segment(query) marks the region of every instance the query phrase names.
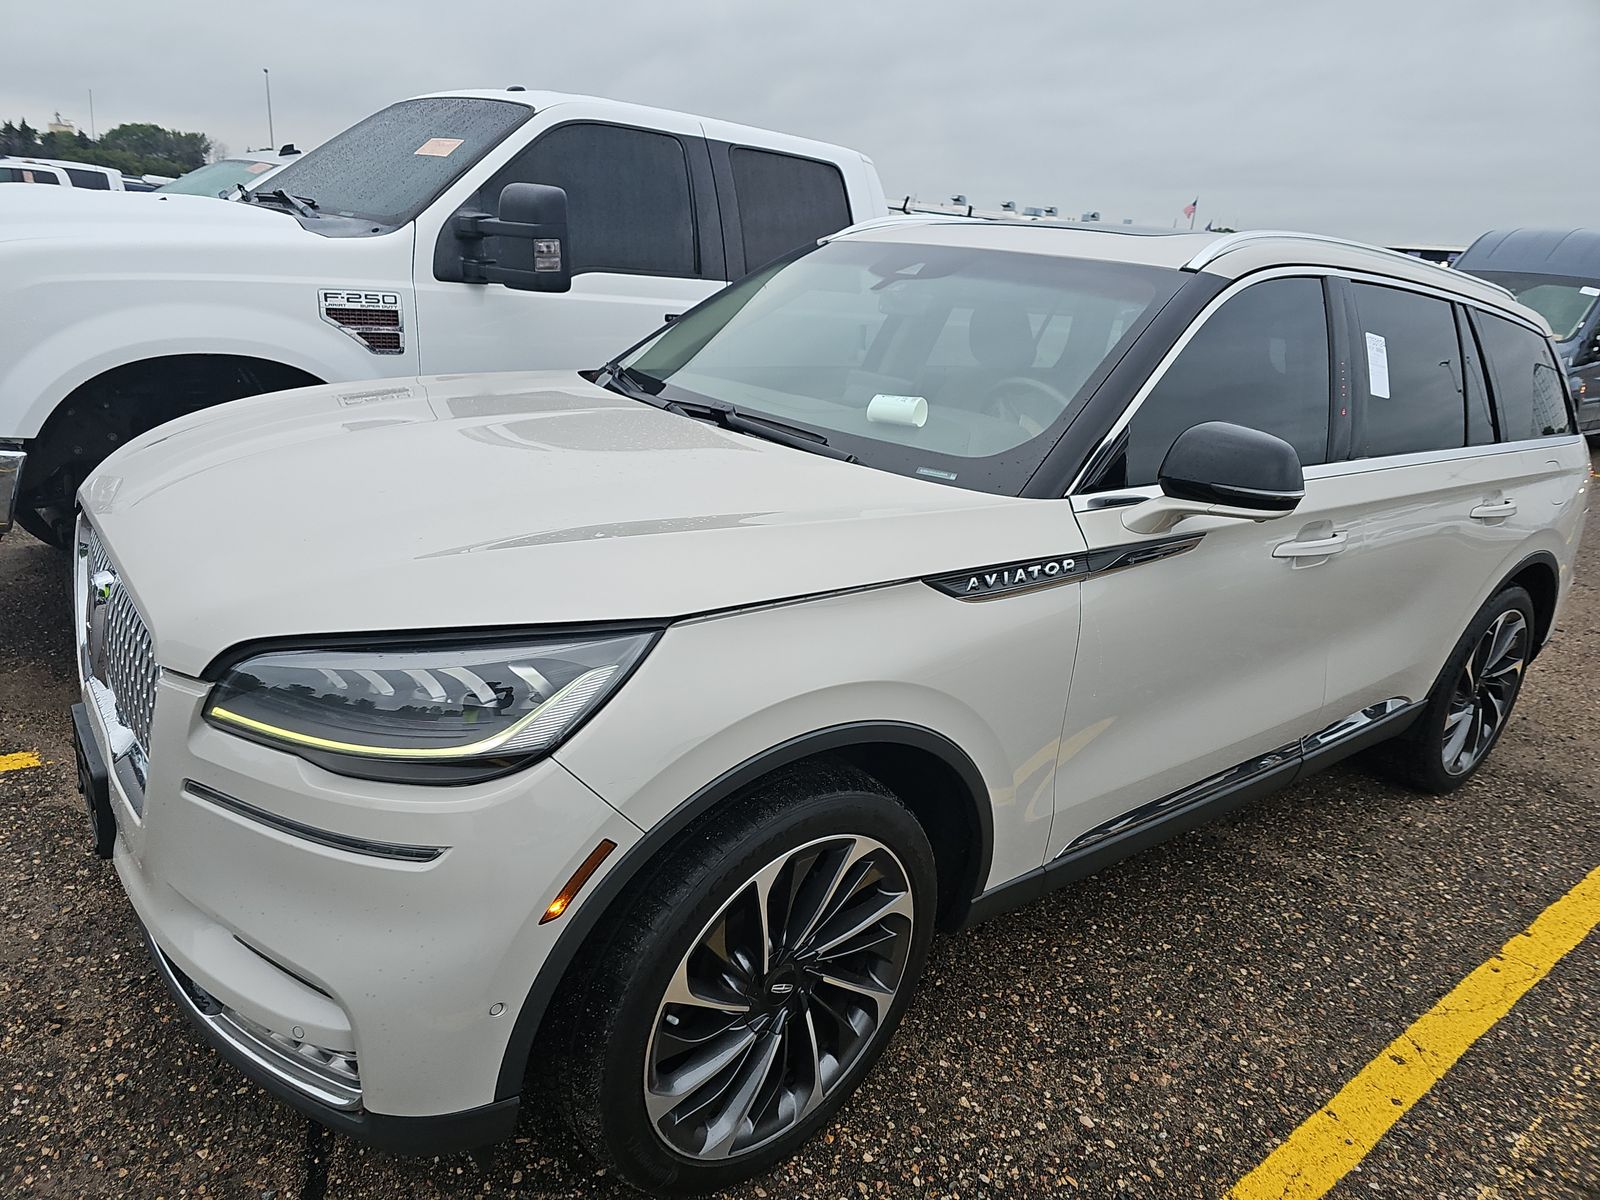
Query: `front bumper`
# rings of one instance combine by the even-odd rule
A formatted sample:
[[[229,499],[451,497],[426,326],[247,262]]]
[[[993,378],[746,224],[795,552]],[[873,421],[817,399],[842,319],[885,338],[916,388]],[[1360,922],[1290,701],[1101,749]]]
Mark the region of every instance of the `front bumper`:
[[[0,443],[0,534],[12,528],[26,454],[18,447]]]
[[[566,922],[538,923],[547,904],[601,838],[632,846],[639,831],[552,760],[490,783],[447,788],[374,783],[334,776],[294,757],[214,730],[199,717],[207,684],[165,672],[158,684],[143,810],[135,810],[115,770],[110,771],[110,801],[117,828],[113,861],[170,988],[205,1037],[246,1074],[321,1123],[396,1149],[431,1153],[489,1141],[508,1133],[516,1119],[517,1092],[499,1085],[519,1008]],[[433,859],[418,862],[349,847],[439,848]],[[100,712],[85,705],[91,738],[104,756],[110,741]],[[303,835],[306,829],[335,835],[332,844]]]
[[[228,1030],[213,1010],[217,1002],[189,979],[150,938],[147,930],[147,944],[159,972],[181,1010],[218,1053],[253,1081],[324,1127],[354,1136],[382,1149],[401,1154],[429,1156],[474,1148],[510,1137],[516,1124],[521,1097],[513,1097],[466,1111],[423,1117],[395,1117],[354,1109],[320,1099],[292,1080]]]

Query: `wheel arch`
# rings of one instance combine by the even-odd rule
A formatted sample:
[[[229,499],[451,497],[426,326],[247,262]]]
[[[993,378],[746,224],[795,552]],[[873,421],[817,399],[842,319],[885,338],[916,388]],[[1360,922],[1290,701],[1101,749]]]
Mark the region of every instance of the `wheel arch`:
[[[48,411],[34,436],[28,464],[28,478],[34,487],[74,460],[90,459],[90,466],[133,437],[167,421],[233,399],[326,382],[305,368],[276,359],[243,354],[198,352],[164,354],[135,359],[102,370],[76,386]],[[58,436],[76,424],[77,439]]]
[[[593,893],[567,913],[569,922],[536,974],[517,1016],[502,1061],[495,1094],[499,1100],[519,1094],[539,1030],[561,985],[591,935],[634,881],[697,821],[781,769],[819,758],[839,758],[872,775],[897,795],[919,819],[933,844],[940,882],[939,923],[946,928],[958,927],[988,875],[993,846],[993,813],[989,793],[975,764],[953,741],[929,729],[906,723],[846,723],[795,737],[747,759],[698,790],[653,827],[594,886]]]
[[[1509,586],[1522,586],[1533,600],[1535,616],[1535,633],[1530,660],[1538,655],[1551,633],[1560,597],[1560,564],[1553,553],[1541,550],[1525,557],[1501,579],[1489,595],[1495,595]]]

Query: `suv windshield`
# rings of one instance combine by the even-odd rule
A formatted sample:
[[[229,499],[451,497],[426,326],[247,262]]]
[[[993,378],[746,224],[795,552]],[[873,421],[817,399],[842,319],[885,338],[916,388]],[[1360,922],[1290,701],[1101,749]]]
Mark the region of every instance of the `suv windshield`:
[[[163,193],[223,197],[237,186],[250,186],[276,167],[273,162],[236,158],[227,158],[205,165],[155,189]]]
[[[991,492],[1018,494],[1103,373],[1183,281],[1179,272],[1162,268],[957,246],[842,238],[762,269],[709,300],[622,360],[628,381],[667,400],[724,402],[744,413],[810,429],[869,466]]]
[[[408,223],[479,158],[534,114],[526,104],[468,97],[431,97],[400,102],[376,113],[289,164],[273,178],[273,188],[315,201],[318,213],[353,218],[391,227]]]
[[[1488,271],[1474,271],[1477,275],[1505,287],[1513,293],[1519,302],[1536,311],[1550,323],[1556,341],[1568,341],[1580,332],[1600,297],[1600,280]]]

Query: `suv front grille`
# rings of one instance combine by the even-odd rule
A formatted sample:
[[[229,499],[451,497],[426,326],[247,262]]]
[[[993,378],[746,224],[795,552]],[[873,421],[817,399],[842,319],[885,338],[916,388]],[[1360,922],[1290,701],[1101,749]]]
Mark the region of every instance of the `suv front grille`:
[[[98,680],[110,692],[118,721],[130,731],[140,752],[148,752],[159,672],[154,656],[151,638],[96,531],[86,523],[81,542],[86,562],[82,580],[83,626],[78,632],[84,678]]]

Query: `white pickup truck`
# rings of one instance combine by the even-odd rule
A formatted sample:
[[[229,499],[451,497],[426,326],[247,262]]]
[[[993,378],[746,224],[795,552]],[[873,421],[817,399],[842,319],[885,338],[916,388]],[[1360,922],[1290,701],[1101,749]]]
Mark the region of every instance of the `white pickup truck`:
[[[326,382],[464,372],[598,366],[733,278],[848,224],[886,214],[885,196],[870,159],[841,147],[689,115],[600,99],[511,88],[423,95],[385,108],[290,164],[235,202],[171,194],[127,195],[21,187],[0,189],[0,532],[15,521],[43,540],[67,544],[77,485],[100,460],[129,438],[184,413],[244,396]]]

